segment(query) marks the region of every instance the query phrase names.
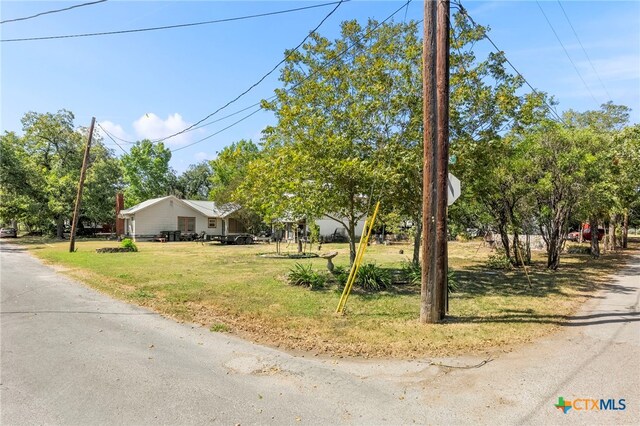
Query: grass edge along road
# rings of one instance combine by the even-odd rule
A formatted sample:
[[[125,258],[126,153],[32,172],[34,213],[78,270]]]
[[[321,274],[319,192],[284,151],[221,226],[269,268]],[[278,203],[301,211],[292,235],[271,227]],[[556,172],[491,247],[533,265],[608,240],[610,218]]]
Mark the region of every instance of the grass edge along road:
[[[558,272],[544,269],[544,252],[536,252],[529,272],[534,287],[530,290],[523,270],[505,271],[488,269],[486,260],[495,253],[476,242],[451,242],[449,250],[449,264],[455,273],[456,291],[451,294],[449,316],[446,324],[418,324],[420,285],[400,284],[379,293],[356,291],[350,297],[345,317],[333,314],[341,293],[335,284],[316,290],[288,285],[285,281],[286,274],[296,263],[309,264],[317,271],[326,271],[326,261],[322,258],[297,260],[264,258],[258,254],[275,250],[273,245],[234,246],[202,245],[194,243],[138,243],[139,252],[97,254],[95,248],[118,246],[116,242],[80,240],[77,253],[68,253],[68,242],[21,241],[36,256],[59,270],[97,290],[122,300],[149,308],[177,320],[203,325],[213,332],[229,332],[256,342],[289,350],[299,350],[336,356],[386,357],[406,358],[477,354],[509,349],[548,334],[564,324],[566,318],[597,290],[608,283],[608,277],[624,265],[627,252],[610,253],[594,261],[587,255],[565,254]],[[409,245],[372,245],[364,262],[398,270],[408,261]],[[348,266],[348,248],[346,244],[323,245],[323,251],[338,251],[336,266]]]

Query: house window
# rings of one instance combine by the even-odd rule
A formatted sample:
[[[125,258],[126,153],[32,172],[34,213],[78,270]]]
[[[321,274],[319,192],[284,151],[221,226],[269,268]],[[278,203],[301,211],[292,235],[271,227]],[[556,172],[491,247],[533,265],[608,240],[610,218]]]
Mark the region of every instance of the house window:
[[[230,233],[242,233],[246,232],[246,230],[243,224],[238,220],[231,218],[229,218],[229,222],[228,231]]]
[[[195,221],[196,223],[195,217],[178,217],[178,230],[179,230],[183,233],[191,232],[195,232]]]
[[[216,228],[217,226],[217,218],[208,218],[208,228]]]

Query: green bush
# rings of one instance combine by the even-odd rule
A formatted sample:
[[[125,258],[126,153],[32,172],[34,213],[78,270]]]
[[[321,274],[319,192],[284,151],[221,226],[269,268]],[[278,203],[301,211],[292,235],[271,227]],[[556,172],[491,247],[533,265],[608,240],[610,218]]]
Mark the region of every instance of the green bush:
[[[565,251],[569,254],[591,254],[591,250],[590,246],[569,246]]]
[[[367,291],[378,291],[383,290],[391,286],[391,276],[388,270],[379,267],[373,263],[361,265],[356,276],[355,285]]]
[[[311,222],[309,225],[309,241],[311,245],[318,243],[320,240],[320,227],[315,222]]]
[[[346,268],[342,266],[335,266],[333,272],[332,270],[332,275],[340,289],[343,289],[346,284],[347,281],[350,273],[350,268]]]
[[[301,286],[307,286],[313,289],[320,288],[324,286],[326,280],[325,276],[313,270],[311,265],[305,265],[296,263],[292,269],[291,268],[287,275],[287,281],[290,285]]]
[[[402,265],[402,274],[407,280],[410,284],[421,284],[421,266],[408,262],[407,262]]]
[[[126,238],[122,240],[121,245],[122,248],[126,248],[130,249],[135,252],[139,251],[138,250],[137,247],[133,241],[129,238]]]
[[[453,269],[450,268],[448,269],[447,278],[448,293],[453,293],[458,291],[458,284],[455,277],[455,273]]]
[[[412,263],[405,263],[402,268],[402,273],[410,283],[416,285],[420,285],[422,280],[422,271],[420,265],[415,265]],[[448,289],[449,293],[455,293],[458,289],[458,284],[456,280],[455,273],[453,269],[449,268],[447,275],[447,281]]]
[[[511,262],[503,250],[497,250],[496,253],[489,256],[486,263],[486,266],[491,269],[508,270],[512,269],[512,265]]]

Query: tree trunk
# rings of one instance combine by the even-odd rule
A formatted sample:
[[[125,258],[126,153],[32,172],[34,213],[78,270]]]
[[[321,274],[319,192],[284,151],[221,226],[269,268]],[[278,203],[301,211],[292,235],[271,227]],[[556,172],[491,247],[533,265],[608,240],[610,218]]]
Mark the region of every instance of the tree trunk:
[[[591,256],[594,258],[600,258],[600,251],[597,228],[598,230],[598,222],[596,217],[590,217],[589,222],[591,230],[591,239],[590,246]],[[594,231],[592,231],[595,230],[595,234]]]
[[[615,215],[611,217],[609,224],[609,250],[614,251],[616,247],[616,243],[615,232],[616,225],[615,220],[616,222],[616,217]]]
[[[350,221],[349,224],[350,226],[348,230],[347,229],[349,239],[350,255],[350,265],[353,265],[354,262],[356,257],[356,243],[355,228],[356,224],[352,221]],[[363,232],[367,231],[364,228],[362,232]]]
[[[583,235],[584,229],[584,225],[582,222],[580,225],[578,239],[578,241],[581,245],[584,241],[584,237]]]
[[[561,248],[562,250],[562,242],[558,235],[555,233],[549,237],[548,252],[547,268],[550,269],[555,270],[559,267]]]
[[[64,238],[64,220],[63,216],[59,216],[57,219],[57,229],[56,234],[57,238],[62,239]]]
[[[622,237],[622,246],[623,250],[628,248],[628,234],[629,218],[629,214],[628,209],[625,209],[623,218]]]
[[[414,239],[413,251],[413,255],[412,262],[415,267],[420,266],[420,251],[422,235],[422,220],[419,216],[416,221],[416,233]]]
[[[506,228],[504,225],[500,224],[498,226],[500,234],[501,239],[505,253],[505,254],[509,260],[513,263],[512,259],[510,255],[510,246],[509,237],[507,233]]]
[[[526,237],[526,244],[525,257],[525,261],[527,265],[531,264],[531,239],[529,234],[527,232]]]
[[[522,256],[520,256],[519,243],[519,237],[518,232],[514,230],[514,234],[512,247],[513,251],[514,266],[517,266],[522,265],[523,261]]]

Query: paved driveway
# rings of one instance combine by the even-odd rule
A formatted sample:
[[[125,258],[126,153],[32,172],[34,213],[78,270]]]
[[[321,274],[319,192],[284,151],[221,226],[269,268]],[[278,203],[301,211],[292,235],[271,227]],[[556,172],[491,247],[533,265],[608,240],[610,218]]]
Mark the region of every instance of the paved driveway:
[[[477,369],[451,369],[432,365],[432,361],[460,366],[480,362],[481,358],[405,361],[349,361],[294,356],[201,328],[176,323],[144,309],[113,300],[59,274],[15,246],[0,243],[1,284],[1,364],[0,403],[2,424],[382,424],[573,424],[640,424],[640,258],[615,278],[612,286],[593,301],[560,333],[500,357]],[[578,398],[627,400],[625,411],[570,411],[565,415],[553,406],[560,395],[570,402]]]

